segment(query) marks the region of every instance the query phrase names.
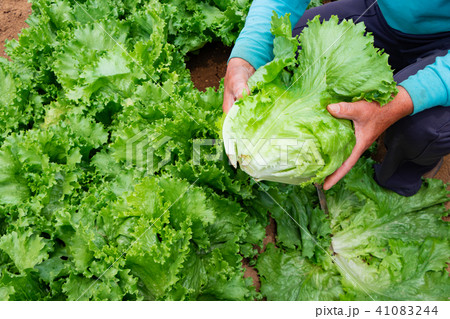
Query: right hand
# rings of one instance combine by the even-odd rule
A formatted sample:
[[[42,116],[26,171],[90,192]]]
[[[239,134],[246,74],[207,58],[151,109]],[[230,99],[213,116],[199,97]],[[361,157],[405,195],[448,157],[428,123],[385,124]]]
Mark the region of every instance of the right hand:
[[[224,84],[224,91],[223,110],[226,114],[230,110],[232,106],[235,101],[242,97],[244,90],[250,95],[250,91],[247,84],[248,80],[255,72],[255,68],[249,63],[243,59],[239,58],[232,58],[229,62],[227,68]]]

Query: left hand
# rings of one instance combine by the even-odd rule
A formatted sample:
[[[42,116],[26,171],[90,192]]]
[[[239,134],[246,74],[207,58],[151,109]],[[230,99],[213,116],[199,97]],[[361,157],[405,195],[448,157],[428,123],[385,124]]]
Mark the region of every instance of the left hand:
[[[323,188],[327,190],[336,184],[339,180],[345,176],[356,163],[361,156],[385,130],[400,119],[412,113],[414,109],[412,100],[408,93],[402,86],[398,87],[399,92],[391,102],[382,107],[376,102],[361,101],[350,103],[345,103],[331,104],[327,108],[331,115],[337,118],[352,120],[354,124],[356,143],[350,156],[336,171],[325,179]]]

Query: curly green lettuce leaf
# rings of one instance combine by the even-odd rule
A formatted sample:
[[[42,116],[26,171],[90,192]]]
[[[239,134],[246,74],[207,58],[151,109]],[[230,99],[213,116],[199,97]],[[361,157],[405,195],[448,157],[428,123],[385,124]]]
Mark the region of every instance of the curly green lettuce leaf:
[[[340,276],[335,266],[325,269],[318,265],[312,263],[295,251],[283,251],[274,247],[273,244],[269,244],[266,251],[259,258],[256,266],[261,279],[261,292],[269,300],[291,301],[322,300],[339,300],[339,296],[344,292],[340,282]]]
[[[318,206],[318,201],[315,188],[313,186],[304,188],[281,185],[274,185],[267,190],[261,191],[257,200],[271,215],[276,222],[277,230],[277,244],[285,248],[300,250],[303,257],[314,258],[323,254],[323,247],[329,247],[331,229],[326,215]]]
[[[5,270],[0,272],[0,301],[21,301],[25,300],[29,301],[38,300],[45,300],[48,295],[48,292],[46,288],[39,280],[36,274],[28,271],[24,274],[17,275],[9,272]]]
[[[226,45],[232,45],[240,31],[244,27],[245,18],[250,7],[251,1],[247,0],[204,0],[200,1],[192,0],[163,0],[164,15],[167,22],[168,38],[169,42],[174,44],[180,52],[184,54],[188,52],[197,50],[201,48],[207,43],[217,39]]]
[[[31,230],[22,233],[12,232],[0,238],[0,249],[8,254],[20,272],[23,272],[28,269],[32,269],[38,264],[48,257],[48,252],[49,248],[46,244],[45,239],[33,234]]]
[[[343,277],[342,282],[346,295],[343,299],[359,300],[447,300],[450,293],[450,279],[446,270],[450,247],[449,243],[429,238],[421,242],[404,242],[400,240],[389,240],[389,254],[381,260],[371,261],[366,261],[359,259],[350,259],[338,254],[335,258],[336,263]]]
[[[428,238],[437,238],[444,240],[450,237],[450,225],[440,219],[448,214],[443,204],[448,200],[448,192],[440,180],[427,180],[416,195],[409,197],[402,196],[381,187],[372,179],[373,171],[372,167],[373,161],[365,160],[358,163],[341,184],[327,193],[327,197],[333,233],[332,244],[335,252],[348,258],[369,255],[382,257],[387,253],[384,248],[390,239],[398,239],[406,242],[411,241],[424,240]]]

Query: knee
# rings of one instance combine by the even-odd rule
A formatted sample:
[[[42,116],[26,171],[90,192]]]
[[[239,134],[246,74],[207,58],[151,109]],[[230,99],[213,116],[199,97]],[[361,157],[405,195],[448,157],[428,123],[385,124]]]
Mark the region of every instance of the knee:
[[[406,143],[408,145],[427,145],[437,140],[449,138],[450,132],[450,109],[447,107],[438,106],[427,110],[426,110],[412,116],[408,116],[400,120],[389,128],[386,132],[386,136],[385,141],[389,142],[394,141],[397,143],[402,142]]]
[[[401,123],[405,121],[399,121],[390,127],[386,132],[385,141],[393,143],[406,143],[408,144],[416,142],[419,143],[423,141],[432,140],[432,134],[422,127],[417,125],[409,125],[409,123]]]
[[[384,140],[386,147],[390,150],[395,150],[400,151],[405,154],[407,158],[413,158],[417,156],[433,142],[438,138],[438,132],[432,127],[425,125],[422,123],[414,121],[413,117],[409,117],[401,120],[390,127],[386,132]]]

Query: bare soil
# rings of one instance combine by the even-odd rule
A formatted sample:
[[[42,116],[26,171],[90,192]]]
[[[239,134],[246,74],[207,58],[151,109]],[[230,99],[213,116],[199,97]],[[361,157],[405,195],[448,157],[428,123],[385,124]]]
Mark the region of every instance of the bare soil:
[[[10,40],[14,38],[17,39],[18,33],[20,33],[22,29],[28,27],[25,21],[31,13],[31,4],[24,0],[1,0],[0,3],[0,57],[8,57],[4,52],[4,44],[6,39]]]
[[[221,80],[225,75],[226,71],[226,66],[228,58],[231,52],[231,48],[225,46],[219,42],[206,44],[202,49],[197,52],[190,54],[187,63],[187,67],[191,72],[191,79],[198,90],[205,91],[207,87],[218,87]]]

